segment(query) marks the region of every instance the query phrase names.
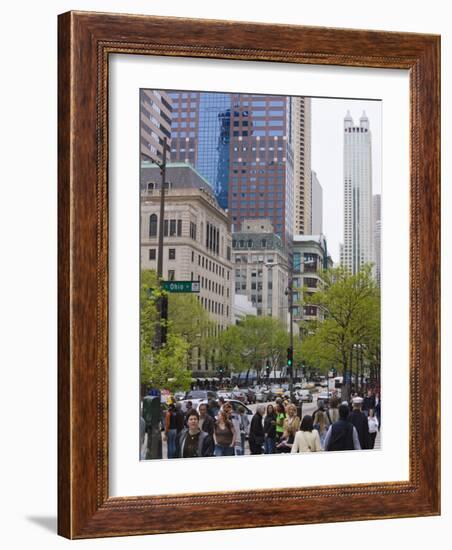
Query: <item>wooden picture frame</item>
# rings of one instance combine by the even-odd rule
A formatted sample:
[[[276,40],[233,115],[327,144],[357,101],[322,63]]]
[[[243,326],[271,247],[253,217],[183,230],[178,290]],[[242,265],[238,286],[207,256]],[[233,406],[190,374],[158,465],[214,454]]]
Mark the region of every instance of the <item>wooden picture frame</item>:
[[[58,265],[59,314],[58,319],[58,454],[58,533],[69,538],[80,538],[253,527],[433,515],[440,514],[440,363],[439,356],[440,304],[440,37],[431,35],[354,30],[82,12],[70,12],[59,16],[58,195],[59,222]],[[109,54],[128,54],[194,57],[409,70],[410,80],[410,436],[409,481],[196,494],[143,497],[110,497],[108,489],[108,280],[108,78]],[[284,514],[273,512],[278,502],[284,505]]]

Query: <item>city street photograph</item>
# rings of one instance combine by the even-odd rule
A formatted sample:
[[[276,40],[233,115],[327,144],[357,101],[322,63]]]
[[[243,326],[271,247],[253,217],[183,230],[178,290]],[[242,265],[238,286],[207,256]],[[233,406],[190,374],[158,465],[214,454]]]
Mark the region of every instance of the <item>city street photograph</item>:
[[[140,135],[138,195],[140,212],[140,440],[138,446],[140,460],[231,457],[319,452],[378,451],[381,447],[381,287],[382,101],[375,100],[181,90],[139,89]]]

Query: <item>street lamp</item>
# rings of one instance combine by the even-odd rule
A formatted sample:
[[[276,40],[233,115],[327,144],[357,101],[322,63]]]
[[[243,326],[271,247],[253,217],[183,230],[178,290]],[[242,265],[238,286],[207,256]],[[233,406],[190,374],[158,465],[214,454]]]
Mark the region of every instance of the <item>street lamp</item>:
[[[290,399],[293,403],[293,342],[293,285],[292,268],[291,271],[288,286],[285,293],[288,297],[289,319],[290,328],[289,329],[289,338],[290,346],[288,350],[288,361],[289,387]],[[290,366],[289,363],[289,349],[290,351]]]
[[[159,222],[158,243],[157,266],[157,276],[160,288],[162,290],[163,264],[163,249],[164,227],[165,196],[166,176],[167,136],[163,139],[163,148],[162,163],[156,160],[143,153],[147,157],[160,168],[161,177],[160,196],[160,213]],[[160,348],[166,343],[168,311],[168,299],[166,295],[160,295],[158,302],[158,307],[160,322],[157,326],[156,348]]]

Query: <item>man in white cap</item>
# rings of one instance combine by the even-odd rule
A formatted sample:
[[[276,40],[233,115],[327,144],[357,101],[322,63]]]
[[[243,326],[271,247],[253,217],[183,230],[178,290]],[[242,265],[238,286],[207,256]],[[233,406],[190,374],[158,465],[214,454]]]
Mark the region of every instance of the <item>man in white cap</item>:
[[[352,405],[353,409],[349,416],[348,420],[354,425],[357,431],[361,448],[362,449],[370,449],[370,441],[368,425],[368,421],[366,416],[361,409],[363,400],[360,396],[355,396],[352,400]]]

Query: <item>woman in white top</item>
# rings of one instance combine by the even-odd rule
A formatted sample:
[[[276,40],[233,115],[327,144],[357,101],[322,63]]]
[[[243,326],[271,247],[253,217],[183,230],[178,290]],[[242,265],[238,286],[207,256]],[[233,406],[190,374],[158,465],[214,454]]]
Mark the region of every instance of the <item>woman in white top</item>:
[[[379,427],[379,425],[377,417],[376,417],[373,409],[370,409],[369,412],[368,420],[368,424],[370,440],[370,449],[374,449],[375,441]]]
[[[321,451],[320,439],[319,432],[313,428],[313,420],[311,415],[305,415],[301,423],[300,430],[296,433],[294,441],[292,446],[291,453],[314,452]]]

